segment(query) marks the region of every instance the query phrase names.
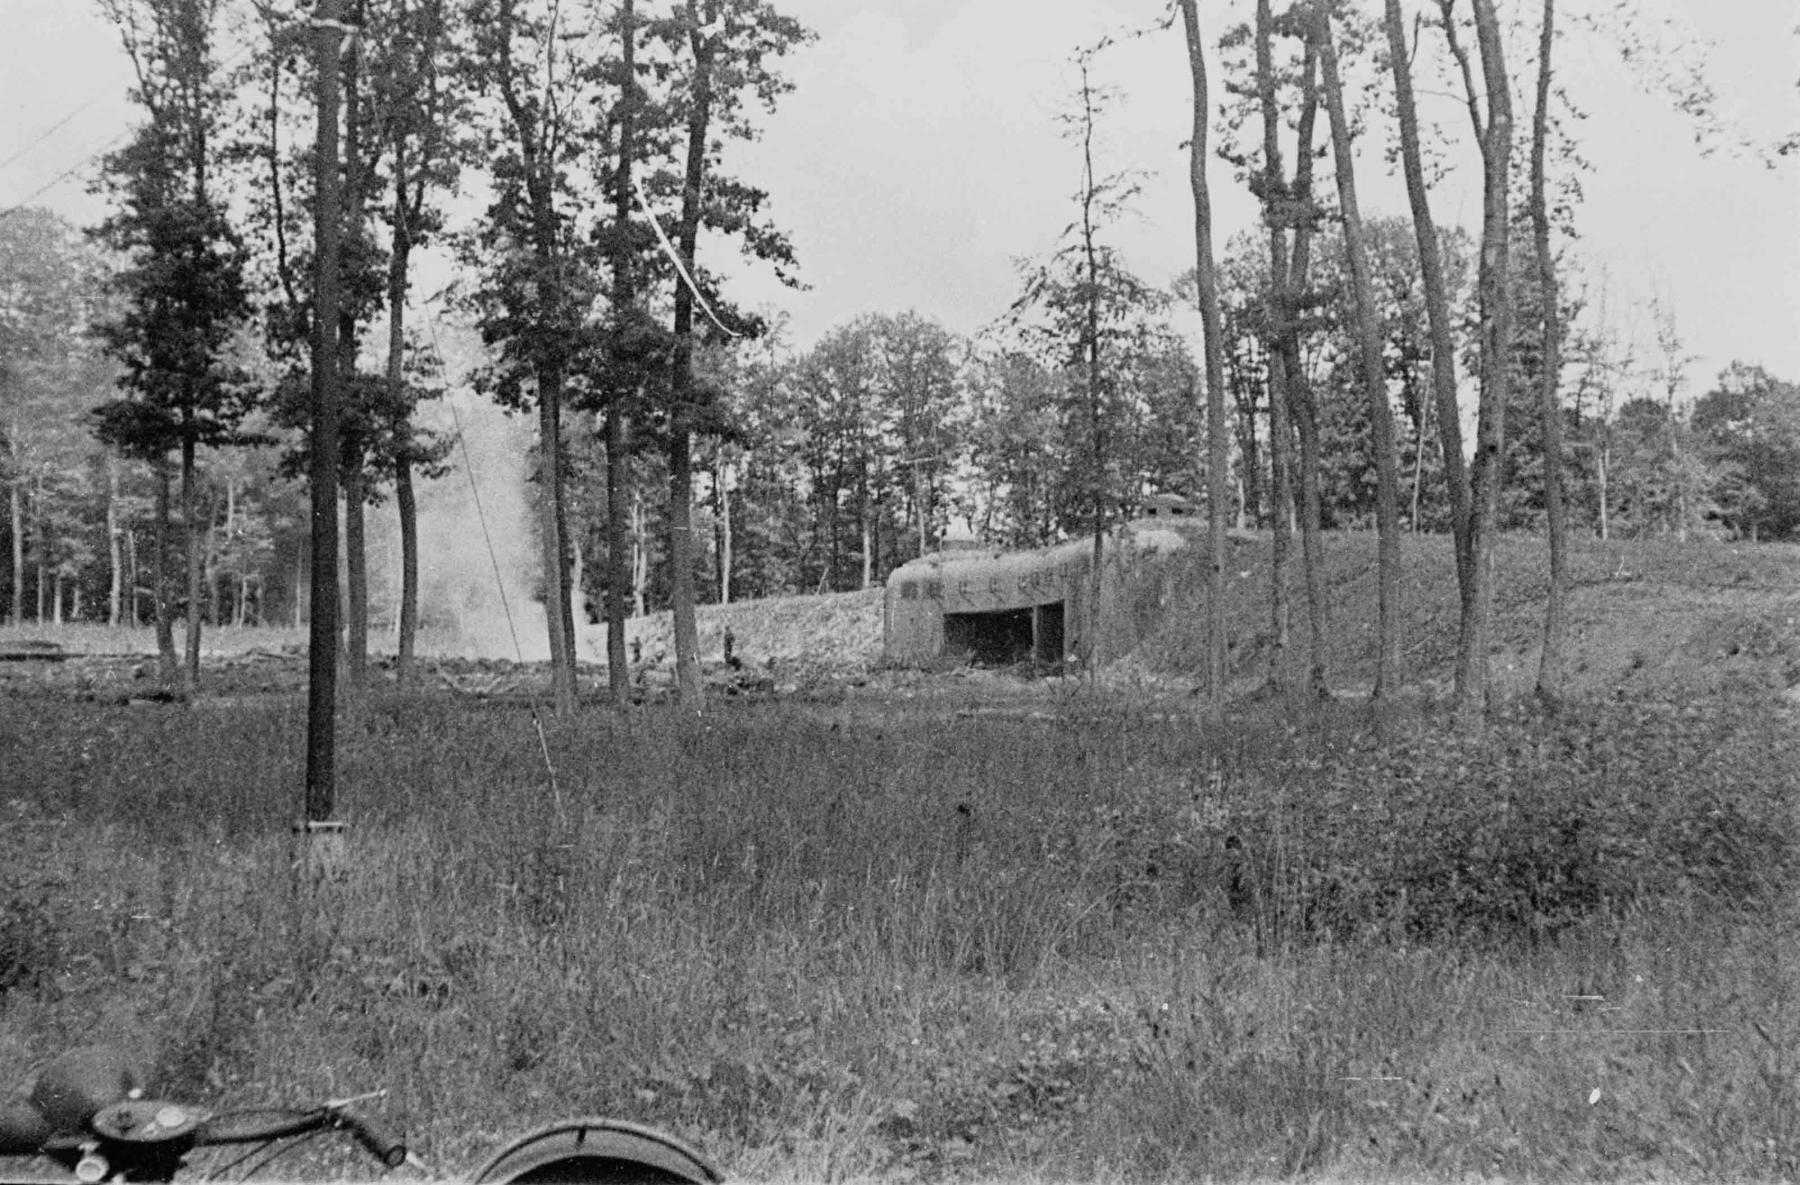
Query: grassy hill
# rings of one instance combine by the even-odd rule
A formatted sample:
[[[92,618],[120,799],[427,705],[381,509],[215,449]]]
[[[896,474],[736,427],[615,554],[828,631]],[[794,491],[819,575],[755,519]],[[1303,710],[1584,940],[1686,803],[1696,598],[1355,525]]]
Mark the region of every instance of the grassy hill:
[[[1800,682],[1800,546],[1600,540],[1585,538],[1573,542],[1569,654],[1570,690],[1588,695],[1617,691],[1706,692],[1731,681],[1782,690]],[[740,655],[869,669],[880,661],[882,620],[880,589],[849,593],[777,598],[700,609],[701,650],[709,659],[719,655],[724,628],[732,628]],[[1404,541],[1403,656],[1405,681],[1425,691],[1440,691],[1451,679],[1458,624],[1456,585],[1448,537],[1409,537]],[[1203,669],[1205,601],[1201,550],[1197,547],[1171,557],[1133,596],[1150,620],[1143,641],[1116,665],[1150,675],[1192,679]],[[1328,663],[1334,688],[1349,692],[1366,689],[1372,680],[1375,653],[1377,560],[1373,533],[1344,531],[1327,536]],[[1498,545],[1493,673],[1502,692],[1526,691],[1535,683],[1548,563],[1544,542],[1534,536],[1509,536]],[[1227,611],[1233,677],[1240,693],[1256,688],[1266,675],[1273,641],[1268,609],[1270,541],[1266,534],[1232,541],[1228,575]],[[1297,557],[1292,572],[1292,618],[1285,658],[1297,676],[1307,658],[1310,620]],[[633,624],[647,655],[671,650],[666,613]]]

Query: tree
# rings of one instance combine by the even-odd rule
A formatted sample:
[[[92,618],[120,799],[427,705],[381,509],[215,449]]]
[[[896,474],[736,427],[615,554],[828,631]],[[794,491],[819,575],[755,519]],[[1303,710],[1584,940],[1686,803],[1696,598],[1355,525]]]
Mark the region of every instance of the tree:
[[[1014,348],[979,357],[972,366],[968,387],[969,402],[968,455],[980,459],[965,483],[975,490],[964,512],[979,536],[1002,546],[1025,548],[1041,546],[1059,538],[1057,475],[1069,472],[1062,431],[1063,408],[1068,398],[1061,376],[1024,349]]]
[[[211,50],[218,0],[102,0],[102,7],[118,27],[137,76],[136,100],[149,117],[125,148],[107,157],[102,168],[114,212],[95,233],[129,261],[114,277],[123,310],[97,327],[108,351],[124,368],[119,384],[128,394],[97,409],[99,437],[120,451],[152,461],[159,473],[157,526],[162,539],[168,534],[168,456],[178,453],[187,562],[186,679],[190,687],[198,680],[202,608],[202,532],[198,529],[195,490],[197,449],[249,442],[239,427],[260,396],[231,354],[232,340],[250,315],[242,243],[208,184],[221,99]],[[157,554],[159,643],[165,677],[173,676],[172,618],[161,543]]]
[[[1121,389],[1113,363],[1129,340],[1142,334],[1148,317],[1166,306],[1168,296],[1144,283],[1126,268],[1116,249],[1100,240],[1105,228],[1122,216],[1139,189],[1129,172],[1100,176],[1095,169],[1095,141],[1099,119],[1112,95],[1092,80],[1094,48],[1075,57],[1080,77],[1073,112],[1061,118],[1071,137],[1081,146],[1082,183],[1075,196],[1078,215],[1065,234],[1064,243],[1048,260],[1027,267],[1023,291],[1011,308],[1012,323],[1056,365],[1067,370],[1078,386],[1085,432],[1084,471],[1085,530],[1091,532],[1093,547],[1087,595],[1090,618],[1081,646],[1082,658],[1092,673],[1100,663],[1098,618],[1105,531],[1122,504],[1115,440],[1126,392]]]
[[[1466,101],[1483,163],[1483,223],[1478,274],[1479,312],[1479,394],[1476,450],[1471,464],[1467,556],[1469,576],[1462,610],[1456,664],[1456,713],[1461,728],[1476,731],[1485,719],[1493,591],[1493,551],[1505,442],[1505,413],[1510,385],[1513,305],[1510,248],[1509,173],[1513,140],[1511,100],[1501,30],[1493,0],[1472,0],[1483,84],[1478,90],[1470,57],[1460,39],[1451,0],[1439,0],[1443,31],[1463,77]]]
[[[485,271],[474,301],[484,342],[501,347],[501,355],[482,382],[499,402],[515,409],[535,404],[538,417],[540,516],[546,613],[557,713],[570,713],[575,706],[574,631],[568,530],[564,504],[563,403],[571,375],[589,368],[596,341],[588,313],[599,295],[598,250],[577,224],[577,211],[592,199],[577,200],[569,162],[582,156],[600,133],[585,116],[592,106],[594,73],[563,28],[559,5],[525,12],[519,0],[476,0],[469,9],[469,26],[475,33],[465,65],[479,91],[499,96],[500,113],[485,129],[485,146],[493,156],[492,200],[468,256]]]
[[[0,477],[7,485],[10,546],[10,620],[17,624],[24,619],[27,555],[35,553],[40,573],[54,561],[52,540],[37,535],[28,522],[41,525],[50,507],[36,505],[40,490],[48,499],[62,499],[57,483],[77,478],[87,466],[82,442],[93,443],[78,421],[92,412],[94,393],[111,382],[91,336],[84,331],[100,310],[105,280],[101,259],[64,221],[46,209],[20,208],[0,217]]]
[[[1713,477],[1713,499],[1719,519],[1735,537],[1752,541],[1790,539],[1800,532],[1800,385],[1777,378],[1761,367],[1735,361],[1721,373],[1713,388],[1695,402],[1690,421]]]
[[[378,453],[391,466],[400,531],[402,580],[398,627],[397,679],[404,686],[411,669],[418,621],[419,564],[415,472],[434,476],[451,445],[416,426],[413,412],[426,391],[408,382],[406,312],[412,254],[441,228],[442,217],[430,199],[453,188],[462,156],[469,150],[456,131],[466,117],[466,105],[446,75],[453,56],[451,11],[443,0],[395,0],[392,29],[377,68],[377,109],[388,154],[391,194],[388,216],[391,238],[387,277],[388,343],[382,411],[384,447]]]
[[[1557,276],[1551,248],[1550,214],[1547,197],[1546,164],[1554,37],[1554,0],[1543,0],[1531,157],[1531,206],[1542,331],[1539,390],[1543,445],[1544,506],[1549,555],[1549,578],[1536,693],[1551,702],[1561,695],[1570,579],[1568,568],[1563,490],[1562,410],[1558,395],[1561,365]]]
[[[1449,292],[1438,232],[1431,211],[1402,12],[1399,0],[1386,0],[1384,22],[1394,83],[1401,144],[1401,159],[1412,217],[1430,335],[1431,383],[1453,535],[1462,618],[1468,620],[1476,589],[1472,559],[1469,479],[1463,451]]]
[[[1180,0],[1193,94],[1189,178],[1195,207],[1196,293],[1203,325],[1207,411],[1208,544],[1207,583],[1207,680],[1209,717],[1216,725],[1222,718],[1226,672],[1226,639],[1223,618],[1224,570],[1226,559],[1225,504],[1227,493],[1227,429],[1225,419],[1224,371],[1221,315],[1213,244],[1211,195],[1207,179],[1208,85],[1196,0]]]
[[[672,570],[673,627],[679,695],[684,706],[698,709],[704,702],[694,610],[692,523],[692,438],[695,425],[717,402],[693,382],[694,303],[700,297],[696,250],[702,219],[743,236],[753,254],[785,264],[793,262],[791,250],[783,237],[753,222],[762,195],[716,175],[716,153],[710,138],[716,126],[742,138],[751,134],[742,114],[742,92],[757,93],[768,107],[786,86],[767,64],[807,37],[802,27],[759,0],[706,0],[703,21],[698,0],[688,0],[677,21],[693,62],[686,89],[686,155],[676,247],[679,276],[674,288],[673,341],[669,387],[669,557]]]
[[[1314,30],[1320,49],[1325,97],[1331,125],[1345,250],[1351,277],[1361,378],[1367,399],[1373,453],[1377,471],[1377,520],[1379,537],[1378,652],[1373,698],[1380,699],[1397,687],[1398,670],[1400,565],[1397,463],[1379,323],[1355,182],[1350,126],[1343,99],[1336,44],[1329,13],[1320,8]]]

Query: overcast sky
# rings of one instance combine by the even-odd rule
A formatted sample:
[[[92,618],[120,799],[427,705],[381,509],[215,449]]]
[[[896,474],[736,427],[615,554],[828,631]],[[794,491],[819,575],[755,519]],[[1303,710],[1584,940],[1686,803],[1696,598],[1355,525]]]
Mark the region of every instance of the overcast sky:
[[[1049,252],[1070,216],[1081,161],[1056,124],[1075,82],[1070,53],[1101,35],[1146,26],[1162,12],[1164,0],[787,0],[779,6],[819,32],[820,39],[788,64],[795,85],[758,143],[735,152],[733,169],[772,192],[773,214],[793,237],[809,292],[789,294],[766,282],[743,290],[790,311],[792,343],[802,346],[859,312],[914,310],[970,333],[1002,314],[1017,290],[1016,260]],[[1579,133],[1593,171],[1585,177],[1579,252],[1591,277],[1606,274],[1616,322],[1649,338],[1648,315],[1633,312],[1656,294],[1675,312],[1699,393],[1730,359],[1759,362],[1786,378],[1800,379],[1800,157],[1773,169],[1741,155],[1700,155],[1689,126],[1661,99],[1641,94],[1604,43],[1571,37],[1561,75],[1588,116]],[[0,208],[30,199],[86,223],[101,211],[83,192],[84,162],[115,139],[131,113],[122,96],[130,74],[111,31],[88,0],[0,0],[7,17],[0,72]],[[1185,175],[1190,85],[1178,30],[1120,44],[1099,60],[1098,80],[1121,91],[1102,128],[1100,169],[1146,171],[1138,215],[1115,232],[1130,263],[1148,280],[1162,284],[1193,263],[1193,212]],[[1799,129],[1800,16],[1791,0],[1640,0],[1646,28],[1668,20],[1665,40],[1710,44],[1714,84],[1734,125],[1765,144]],[[1474,150],[1465,143],[1456,157],[1463,171],[1436,192],[1438,219],[1474,225],[1480,215]],[[1361,162],[1365,213],[1405,213],[1404,198],[1372,145]],[[1251,200],[1213,163],[1218,242],[1255,222]],[[1248,6],[1201,0],[1202,19],[1212,37]],[[1425,96],[1452,131],[1464,131],[1450,98]],[[1568,19],[1599,5],[1598,0],[1564,0]],[[1534,21],[1536,4],[1502,4]]]

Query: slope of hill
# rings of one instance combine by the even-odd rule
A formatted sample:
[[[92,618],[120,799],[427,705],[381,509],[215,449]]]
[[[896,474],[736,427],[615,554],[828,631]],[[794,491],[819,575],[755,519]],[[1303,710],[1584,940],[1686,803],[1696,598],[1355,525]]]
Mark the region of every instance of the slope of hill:
[[[1570,691],[1586,695],[1635,690],[1702,694],[1736,682],[1782,691],[1800,682],[1800,546],[1580,540],[1573,545],[1568,670]],[[725,627],[731,627],[738,653],[753,661],[772,659],[864,671],[880,662],[882,613],[879,589],[851,593],[780,598],[700,609],[701,652],[716,661]],[[1458,625],[1456,585],[1448,537],[1410,537],[1405,541],[1402,638],[1405,681],[1428,691],[1442,690],[1450,682]],[[1326,538],[1328,615],[1326,650],[1333,688],[1350,692],[1366,689],[1373,677],[1377,607],[1375,538],[1370,532],[1342,532]],[[1495,682],[1502,692],[1526,691],[1535,683],[1547,572],[1546,548],[1538,537],[1502,538],[1496,553],[1496,616],[1492,657]],[[1201,551],[1194,547],[1171,557],[1156,583],[1157,621],[1117,669],[1191,681],[1203,667],[1205,606]],[[1265,535],[1234,540],[1228,572],[1227,611],[1233,678],[1240,693],[1261,684],[1273,651],[1268,582],[1270,543]],[[1285,659],[1297,677],[1307,659],[1311,625],[1297,557],[1291,579],[1292,615]],[[647,655],[670,652],[667,613],[633,623]]]

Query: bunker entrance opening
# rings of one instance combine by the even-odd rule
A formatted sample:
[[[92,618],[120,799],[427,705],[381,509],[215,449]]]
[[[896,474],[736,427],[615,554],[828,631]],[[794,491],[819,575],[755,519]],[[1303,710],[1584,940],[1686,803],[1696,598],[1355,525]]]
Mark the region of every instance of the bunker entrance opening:
[[[1059,603],[1006,610],[946,614],[944,620],[944,649],[946,654],[964,655],[980,666],[1007,666],[1030,663],[1042,666],[1059,665],[1063,658],[1063,605]]]

